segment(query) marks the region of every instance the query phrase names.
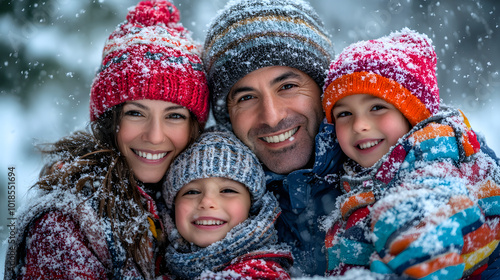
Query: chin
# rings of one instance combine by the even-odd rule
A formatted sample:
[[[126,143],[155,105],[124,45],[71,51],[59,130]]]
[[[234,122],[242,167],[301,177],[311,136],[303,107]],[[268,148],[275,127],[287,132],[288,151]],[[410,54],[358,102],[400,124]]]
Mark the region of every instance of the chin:
[[[283,160],[279,160],[276,162],[271,162],[268,164],[264,163],[265,166],[271,171],[278,174],[288,174],[294,171],[302,169],[306,167],[307,166],[307,162],[290,162],[289,160],[285,159]],[[285,165],[282,163],[286,162],[287,164]]]
[[[375,162],[369,162],[359,163],[362,167],[366,168],[370,168],[374,166],[377,162],[378,161],[373,161]]]
[[[143,183],[157,183],[162,179],[164,174],[160,175],[155,174],[153,175],[149,175],[137,176],[137,175],[135,176],[137,180],[141,181]]]

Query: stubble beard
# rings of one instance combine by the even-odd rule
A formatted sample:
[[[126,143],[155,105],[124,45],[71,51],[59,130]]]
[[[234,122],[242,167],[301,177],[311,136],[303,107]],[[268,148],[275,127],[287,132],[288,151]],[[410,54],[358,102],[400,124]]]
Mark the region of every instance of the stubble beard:
[[[302,115],[295,115],[282,120],[275,127],[271,127],[265,124],[250,130],[248,136],[255,141],[250,147],[254,147],[252,150],[265,167],[275,173],[280,174],[287,174],[299,169],[301,169],[309,165],[311,161],[314,149],[314,143],[315,139],[310,137],[306,126],[308,122],[306,117]],[[299,132],[306,138],[299,139],[292,145],[278,149],[269,149],[263,139],[256,137],[259,135],[265,135],[274,134],[279,131],[284,131],[299,126]]]

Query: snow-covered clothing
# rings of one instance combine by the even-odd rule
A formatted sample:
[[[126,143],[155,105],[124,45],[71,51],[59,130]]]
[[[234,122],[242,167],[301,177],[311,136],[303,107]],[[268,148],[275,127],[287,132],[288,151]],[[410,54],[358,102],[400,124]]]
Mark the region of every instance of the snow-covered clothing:
[[[139,268],[131,259],[126,260],[126,252],[114,234],[108,218],[98,218],[95,200],[86,198],[82,193],[74,194],[68,191],[54,191],[43,194],[17,214],[16,226],[18,233],[15,246],[9,247],[9,254],[15,255],[15,264],[6,264],[5,279],[151,279],[155,274],[155,270],[159,271],[154,267],[156,255],[157,235],[161,227],[161,221],[157,213],[155,201],[140,188],[143,200],[154,219],[144,215],[144,222],[151,228],[147,240],[149,249],[147,253],[151,266],[148,271],[149,275],[144,276]]]
[[[345,165],[346,174],[341,179],[345,194],[338,199],[339,210],[326,219],[327,236],[325,240],[329,274],[341,274],[354,266],[370,267],[374,272],[409,276],[415,278],[458,279],[462,277],[478,277],[494,259],[489,259],[490,254],[496,249],[500,238],[500,170],[494,159],[481,151],[476,136],[459,110],[445,110],[418,124],[407,134],[380,160],[371,168],[363,168],[353,162]]]
[[[191,145],[173,161],[167,174],[163,189],[163,193],[167,209],[167,213],[164,217],[165,228],[170,242],[165,255],[166,264],[173,278],[191,279],[291,279],[288,270],[294,262],[288,246],[278,243],[277,233],[274,225],[281,211],[277,200],[272,193],[266,191],[264,172],[260,163],[254,153],[231,132],[221,127],[213,127],[205,132]],[[201,248],[195,244],[184,239],[177,229],[175,223],[175,198],[182,187],[195,180],[215,177],[226,178],[240,183],[246,187],[250,194],[251,204],[247,219],[232,228],[223,239]]]
[[[288,264],[283,265],[283,261],[289,262],[291,258],[290,253],[278,252],[272,252],[273,250],[249,253],[232,261],[224,270],[220,272],[204,271],[199,278],[204,280],[215,279],[213,280],[224,279],[244,280],[249,279],[264,279],[268,280],[283,279],[290,279],[289,274],[282,268],[288,266]]]
[[[335,201],[342,192],[328,179],[329,175],[337,172],[341,167],[341,159],[343,155],[336,141],[334,126],[323,121],[315,140],[315,160],[313,168],[294,171],[287,175],[276,174],[268,170],[266,174],[267,188],[274,193],[278,199],[282,212],[276,223],[279,241],[289,244],[292,248],[295,264],[294,266],[311,275],[323,275],[326,269],[326,263],[322,249],[325,236],[325,232],[321,231],[319,227],[318,218],[326,215],[335,209]]]

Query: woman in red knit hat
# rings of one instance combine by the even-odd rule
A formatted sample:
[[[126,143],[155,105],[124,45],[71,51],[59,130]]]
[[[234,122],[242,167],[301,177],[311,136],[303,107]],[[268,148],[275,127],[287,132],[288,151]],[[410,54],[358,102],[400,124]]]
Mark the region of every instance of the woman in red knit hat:
[[[102,64],[93,82],[90,97],[90,132],[77,132],[51,145],[44,151],[51,159],[34,188],[38,190],[37,196],[19,211],[17,218],[18,238],[14,244],[10,244],[5,273],[6,279],[152,279],[162,274],[161,262],[163,235],[160,213],[164,208],[159,195],[164,175],[174,158],[197,137],[207,121],[208,113],[208,88],[200,57],[200,49],[180,23],[179,10],[166,0],[142,1],[128,12],[126,21],[118,26],[105,43]]]

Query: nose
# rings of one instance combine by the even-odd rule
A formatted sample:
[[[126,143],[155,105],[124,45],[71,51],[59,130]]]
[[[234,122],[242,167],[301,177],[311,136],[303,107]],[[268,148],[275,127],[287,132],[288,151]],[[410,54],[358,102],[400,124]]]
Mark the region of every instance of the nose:
[[[267,93],[263,98],[260,108],[258,116],[260,118],[261,122],[266,124],[270,126],[270,127],[274,127],[287,116],[286,109],[286,105],[283,100],[280,99],[276,94],[272,93]]]
[[[202,209],[216,209],[218,205],[217,202],[216,196],[210,193],[204,193],[199,204],[199,208]]]
[[[165,139],[165,133],[166,133],[165,129],[162,124],[161,120],[153,119],[149,120],[149,125],[146,126],[146,130],[143,135],[144,136],[144,140],[153,144],[158,144],[162,143]]]
[[[354,117],[353,124],[353,130],[358,133],[369,130],[371,128],[371,124],[369,120],[370,119],[363,115],[358,115]]]

